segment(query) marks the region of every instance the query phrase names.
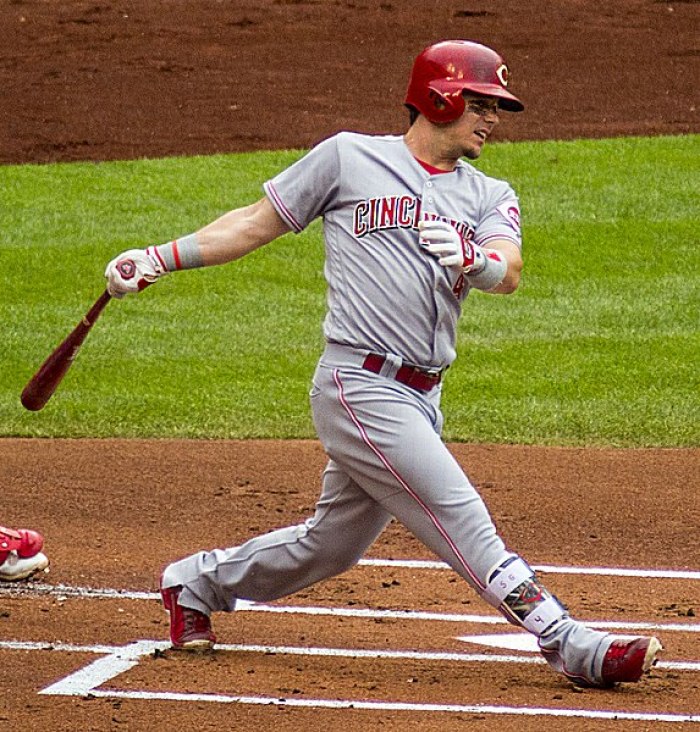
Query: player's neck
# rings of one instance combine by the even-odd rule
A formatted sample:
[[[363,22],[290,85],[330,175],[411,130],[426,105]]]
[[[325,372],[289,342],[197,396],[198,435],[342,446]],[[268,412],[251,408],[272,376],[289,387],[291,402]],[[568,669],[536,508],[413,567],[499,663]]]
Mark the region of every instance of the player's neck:
[[[454,170],[457,164],[459,158],[451,155],[445,155],[436,142],[435,136],[417,120],[409,129],[404,136],[405,143],[414,157],[432,167],[446,172]]]

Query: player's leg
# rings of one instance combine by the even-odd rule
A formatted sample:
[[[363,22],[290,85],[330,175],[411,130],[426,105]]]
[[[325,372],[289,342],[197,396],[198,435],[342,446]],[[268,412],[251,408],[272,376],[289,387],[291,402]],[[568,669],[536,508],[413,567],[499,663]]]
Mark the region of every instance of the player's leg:
[[[447,562],[478,591],[484,591],[488,571],[511,556],[497,532],[485,504],[439,436],[441,417],[438,407],[407,388],[365,372],[322,368],[318,370],[315,379],[323,385],[313,403],[316,429],[329,456],[360,484],[364,490],[432,550]]]
[[[285,596],[352,567],[392,518],[331,460],[324,471],[322,491],[313,517],[301,524],[277,530],[252,539],[237,547],[198,553],[171,564],[163,572],[161,583],[164,604],[171,614],[171,639],[176,647],[194,649],[211,647],[215,641],[208,617],[212,611],[233,611],[237,599],[268,601]]]
[[[371,378],[357,372],[326,369],[325,378],[333,378],[337,393],[315,409],[317,428],[329,453],[377,501],[463,577],[491,604],[510,620],[538,636],[544,656],[553,667],[577,682],[597,685],[636,680],[654,660],[661,645],[654,639],[622,639],[590,629],[570,618],[562,604],[543,587],[525,561],[507,551],[479,495],[438,435],[441,417],[437,405],[389,382],[370,384]]]
[[[636,682],[651,668],[662,648],[660,642],[654,637],[615,636],[594,630],[571,618],[561,602],[547,590],[522,558],[514,555],[489,573],[489,581],[483,596],[492,606],[497,608],[513,623],[521,626],[538,637],[539,647],[544,657],[554,669],[579,685],[610,686],[622,682]]]

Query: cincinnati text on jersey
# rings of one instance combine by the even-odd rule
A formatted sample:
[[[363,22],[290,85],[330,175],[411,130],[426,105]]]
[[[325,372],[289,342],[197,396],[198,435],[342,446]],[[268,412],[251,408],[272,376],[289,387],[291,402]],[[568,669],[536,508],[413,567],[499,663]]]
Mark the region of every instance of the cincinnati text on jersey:
[[[421,200],[415,197],[404,195],[372,198],[356,203],[353,214],[353,232],[356,237],[361,238],[367,235],[380,230],[401,229],[417,229],[420,220],[442,220],[448,222],[457,229],[462,238],[468,241],[473,240],[474,230],[468,223],[422,211]]]

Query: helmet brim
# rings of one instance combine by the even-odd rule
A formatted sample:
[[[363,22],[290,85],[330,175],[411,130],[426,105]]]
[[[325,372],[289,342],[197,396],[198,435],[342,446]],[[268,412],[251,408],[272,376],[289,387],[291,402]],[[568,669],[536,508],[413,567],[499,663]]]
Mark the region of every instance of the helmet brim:
[[[510,112],[520,112],[524,110],[524,104],[514,95],[502,87],[496,84],[473,82],[468,82],[456,80],[438,80],[430,85],[444,94],[460,94],[464,91],[468,91],[478,95],[496,98],[500,108]]]

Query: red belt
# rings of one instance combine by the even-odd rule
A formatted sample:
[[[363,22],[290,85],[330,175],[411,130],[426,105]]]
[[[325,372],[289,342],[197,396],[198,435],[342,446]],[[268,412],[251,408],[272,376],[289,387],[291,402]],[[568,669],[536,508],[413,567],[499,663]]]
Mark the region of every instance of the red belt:
[[[442,370],[429,370],[421,369],[415,366],[407,365],[402,365],[396,372],[393,378],[401,383],[419,391],[428,392],[440,383],[442,376]],[[370,353],[366,357],[363,363],[363,368],[374,373],[379,374],[383,366],[387,359],[380,354]]]

